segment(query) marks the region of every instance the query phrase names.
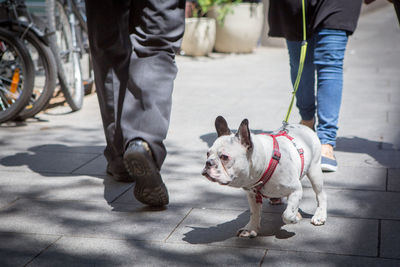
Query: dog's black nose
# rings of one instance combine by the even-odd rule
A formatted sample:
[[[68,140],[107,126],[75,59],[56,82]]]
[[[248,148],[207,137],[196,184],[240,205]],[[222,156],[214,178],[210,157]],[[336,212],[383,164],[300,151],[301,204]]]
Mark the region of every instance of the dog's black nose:
[[[210,167],[214,165],[215,161],[212,159],[210,159],[206,161],[206,167]]]

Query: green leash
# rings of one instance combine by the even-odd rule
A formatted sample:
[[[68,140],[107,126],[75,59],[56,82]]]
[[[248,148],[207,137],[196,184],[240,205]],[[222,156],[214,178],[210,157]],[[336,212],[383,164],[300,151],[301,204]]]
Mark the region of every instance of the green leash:
[[[303,70],[305,58],[306,56],[307,47],[306,34],[306,24],[305,11],[305,7],[304,0],[302,0],[302,8],[303,28],[303,39],[301,49],[300,59],[298,71],[294,86],[294,89],[292,93],[292,98],[290,103],[289,108],[284,121],[283,120],[283,124],[285,127],[288,123],[288,122],[293,105],[296,93],[298,89]]]

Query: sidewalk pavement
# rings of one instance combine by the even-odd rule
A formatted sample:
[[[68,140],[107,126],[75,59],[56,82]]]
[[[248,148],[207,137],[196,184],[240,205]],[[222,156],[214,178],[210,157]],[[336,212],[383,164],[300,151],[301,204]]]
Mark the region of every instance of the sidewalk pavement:
[[[133,184],[117,183],[105,175],[105,160],[102,154],[105,144],[96,96],[86,96],[83,111],[67,114],[68,108],[58,107],[40,115],[38,120],[0,125],[0,266],[279,266],[400,266],[400,32],[394,11],[387,6],[360,17],[358,30],[349,42],[345,64],[343,100],[336,157],[339,163],[338,173],[325,174],[325,186],[328,196],[328,219],[326,225],[317,228],[309,223],[316,204],[309,181],[304,181],[304,195],[301,206],[304,219],[296,225],[283,225],[280,217],[284,207],[264,204],[261,236],[254,239],[240,239],[235,236],[236,231],[247,223],[249,215],[247,200],[242,190],[224,187],[210,182],[200,175],[205,159],[207,149],[216,136],[213,125],[216,115],[223,115],[234,130],[243,118],[249,118],[251,130],[265,131],[279,128],[286,112],[291,94],[287,51],[283,48],[261,48],[251,55],[214,54],[207,58],[177,57],[179,72],[175,85],[171,126],[166,143],[169,153],[162,174],[170,193],[170,204],[166,210],[152,210],[135,201],[132,192]],[[290,122],[299,122],[299,117],[295,108]]]

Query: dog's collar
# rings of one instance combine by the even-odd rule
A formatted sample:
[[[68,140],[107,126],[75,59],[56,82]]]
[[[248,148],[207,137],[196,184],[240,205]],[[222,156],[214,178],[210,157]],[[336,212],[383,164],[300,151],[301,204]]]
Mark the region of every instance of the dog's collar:
[[[304,150],[301,148],[297,148],[294,138],[288,135],[287,131],[282,130],[277,133],[279,134],[261,134],[264,135],[269,135],[273,140],[273,154],[270,160],[267,168],[261,177],[256,184],[250,188],[255,192],[256,196],[256,203],[262,203],[262,198],[268,196],[264,196],[261,192],[262,187],[269,181],[273,174],[276,168],[279,163],[281,156],[280,150],[279,149],[279,145],[276,138],[280,136],[284,136],[289,139],[293,143],[297,150],[300,156],[301,162],[301,167],[300,178],[303,172],[304,166]]]

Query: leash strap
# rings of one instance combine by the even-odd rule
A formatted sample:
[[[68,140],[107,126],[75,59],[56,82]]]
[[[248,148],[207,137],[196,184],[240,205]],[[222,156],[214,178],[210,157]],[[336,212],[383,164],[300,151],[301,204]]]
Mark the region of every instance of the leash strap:
[[[290,116],[294,101],[295,96],[298,89],[303,70],[304,66],[304,63],[306,55],[307,48],[306,33],[306,24],[305,11],[305,7],[304,0],[302,0],[302,13],[303,33],[303,39],[301,49],[300,59],[298,71],[294,86],[294,89],[292,93],[292,96],[288,111],[285,118],[284,123],[284,125],[287,124]]]

